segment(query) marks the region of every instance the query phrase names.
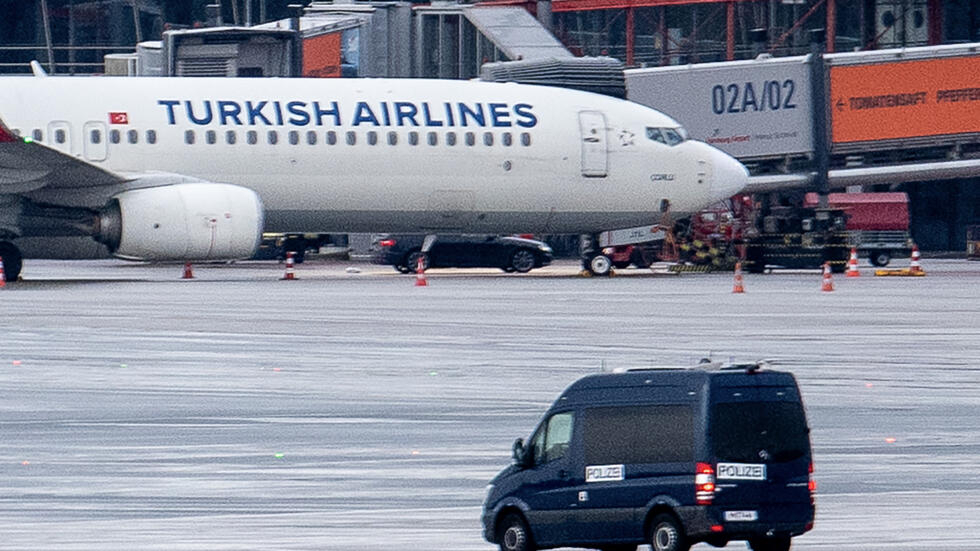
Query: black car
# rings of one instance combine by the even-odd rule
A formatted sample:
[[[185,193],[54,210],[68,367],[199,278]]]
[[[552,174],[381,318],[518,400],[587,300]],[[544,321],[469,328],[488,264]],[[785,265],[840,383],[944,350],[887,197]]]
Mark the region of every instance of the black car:
[[[374,237],[371,249],[373,263],[391,265],[403,273],[415,272],[421,256],[426,269],[436,267],[496,267],[508,272],[524,273],[536,268],[550,264],[553,258],[553,251],[546,243],[532,239],[513,236],[475,235],[439,235],[427,255],[423,255],[421,251],[425,234],[386,234]]]

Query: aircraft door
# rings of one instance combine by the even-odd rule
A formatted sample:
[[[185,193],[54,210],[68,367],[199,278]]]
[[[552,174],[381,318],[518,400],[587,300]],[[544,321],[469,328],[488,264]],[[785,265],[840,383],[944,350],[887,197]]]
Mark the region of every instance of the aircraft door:
[[[65,121],[54,121],[48,124],[47,133],[48,139],[45,144],[59,151],[68,155],[72,154],[71,127],[69,123]]]
[[[608,155],[606,133],[606,123],[604,114],[597,111],[581,111],[579,115],[580,128],[582,144],[582,160],[581,165],[582,175],[588,177],[607,177]]]
[[[89,121],[84,124],[83,129],[83,146],[85,158],[90,161],[105,161],[107,157],[107,140],[106,123],[97,121]]]

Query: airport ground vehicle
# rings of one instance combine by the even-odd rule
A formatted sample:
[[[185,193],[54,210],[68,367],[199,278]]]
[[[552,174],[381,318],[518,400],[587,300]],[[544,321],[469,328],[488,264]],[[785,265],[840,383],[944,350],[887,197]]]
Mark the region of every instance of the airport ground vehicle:
[[[756,364],[722,367],[710,363],[693,369],[649,369],[587,376],[570,385],[549,409],[526,445],[519,438],[514,445],[514,463],[492,479],[483,508],[484,538],[506,551],[523,551],[572,545],[621,551],[646,542],[656,551],[685,551],[694,543],[704,541],[721,547],[733,540],[747,540],[755,551],[787,551],[793,537],[812,529],[815,509],[809,431],[798,387],[792,373],[767,370]]]
[[[868,258],[874,266],[886,266],[894,256],[909,256],[913,245],[909,231],[908,197],[906,193],[894,192],[880,192],[878,193],[832,193],[828,195],[828,204],[831,208],[842,209],[846,215],[845,227],[849,245],[857,249],[859,256]],[[816,207],[818,203],[817,193],[808,193],[805,198],[804,207]]]
[[[544,242],[523,237],[487,235],[439,235],[428,252],[423,254],[422,248],[426,236],[421,234],[383,234],[375,237],[371,247],[372,263],[392,265],[401,273],[412,273],[416,271],[419,258],[423,258],[424,268],[459,267],[496,267],[508,272],[526,273],[532,269],[548,265],[553,259],[552,249]]]
[[[294,261],[298,263],[304,262],[307,253],[317,253],[326,248],[333,249],[333,254],[345,254],[349,252],[347,234],[303,233],[263,233],[262,238],[253,259],[258,260],[285,260],[287,252],[294,252]]]

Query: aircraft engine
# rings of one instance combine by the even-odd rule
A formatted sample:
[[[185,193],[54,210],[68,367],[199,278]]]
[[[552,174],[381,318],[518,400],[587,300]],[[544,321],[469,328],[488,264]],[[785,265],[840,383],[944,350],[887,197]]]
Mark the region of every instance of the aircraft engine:
[[[263,226],[263,207],[258,195],[250,189],[228,184],[202,182],[177,184],[126,191],[114,196],[99,214],[100,229],[95,240],[103,242],[116,257],[133,260],[226,260],[247,258],[253,255],[259,243]]]

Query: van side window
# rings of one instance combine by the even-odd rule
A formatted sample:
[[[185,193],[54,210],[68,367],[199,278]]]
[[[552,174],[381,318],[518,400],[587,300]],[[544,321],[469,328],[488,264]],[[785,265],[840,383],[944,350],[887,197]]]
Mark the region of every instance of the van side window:
[[[640,406],[591,408],[586,410],[584,422],[584,440],[586,465],[629,464],[680,462],[694,462],[694,416],[693,407],[689,405],[667,405],[663,406]]]
[[[539,465],[559,459],[566,455],[572,434],[572,422],[573,416],[572,412],[554,414],[541,428],[535,435],[531,443],[535,465]]]

